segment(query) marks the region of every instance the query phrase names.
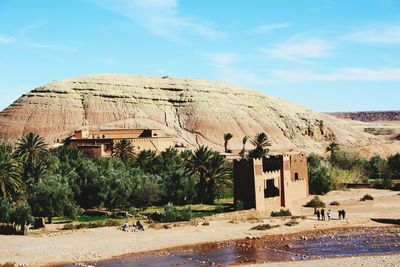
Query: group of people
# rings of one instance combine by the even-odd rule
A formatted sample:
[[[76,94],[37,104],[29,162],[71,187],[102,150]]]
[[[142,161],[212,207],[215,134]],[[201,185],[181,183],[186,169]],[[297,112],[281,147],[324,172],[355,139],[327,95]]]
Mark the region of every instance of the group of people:
[[[318,219],[318,220],[322,220],[324,221],[326,220],[325,215],[325,210],[323,209],[320,210],[315,208],[314,211],[314,215],[316,215]],[[338,220],[345,219],[346,213],[344,209],[340,209],[342,210],[338,210]],[[330,209],[329,209],[326,214],[329,222],[332,218],[332,213]]]
[[[133,223],[131,224],[133,225],[128,225],[130,224],[126,221],[122,226],[122,230],[127,232],[132,231],[136,232],[137,231],[143,231],[145,230],[144,227],[140,221],[139,219],[136,223],[137,224]]]

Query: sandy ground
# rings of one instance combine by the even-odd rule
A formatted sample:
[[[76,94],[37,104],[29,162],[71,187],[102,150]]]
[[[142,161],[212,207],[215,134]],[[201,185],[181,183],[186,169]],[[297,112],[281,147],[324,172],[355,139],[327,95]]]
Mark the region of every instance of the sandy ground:
[[[313,209],[301,207],[307,200],[297,203],[297,208],[291,208],[293,215],[307,216],[305,220],[300,219],[300,224],[292,227],[283,226],[285,220],[280,218],[268,218],[253,211],[240,212],[215,216],[208,219],[210,226],[196,225],[188,225],[166,229],[149,229],[144,232],[123,232],[113,227],[82,230],[55,235],[38,237],[28,236],[0,236],[0,263],[11,262],[35,266],[59,262],[77,262],[106,259],[114,256],[184,245],[243,238],[249,236],[257,236],[269,234],[281,234],[339,227],[372,226],[386,226],[371,221],[370,218],[393,218],[400,219],[400,196],[398,192],[368,189],[359,189],[348,191],[334,191],[321,198],[328,204],[332,201],[339,201],[341,205],[327,208],[331,208],[335,219],[337,216],[337,210],[344,208],[347,213],[347,220],[317,221],[313,214]],[[265,231],[254,231],[249,228],[262,223],[268,223],[272,225],[283,225],[280,227]],[[358,200],[367,193],[372,195],[376,200],[363,202]],[[362,262],[364,258],[351,258],[345,259],[326,260],[327,262],[344,260]],[[328,266],[323,259],[312,264]],[[388,265],[390,261],[399,256],[388,256]],[[371,257],[379,261],[382,257]],[[302,263],[296,263],[296,266],[303,266]],[[258,215],[261,219],[255,220]]]

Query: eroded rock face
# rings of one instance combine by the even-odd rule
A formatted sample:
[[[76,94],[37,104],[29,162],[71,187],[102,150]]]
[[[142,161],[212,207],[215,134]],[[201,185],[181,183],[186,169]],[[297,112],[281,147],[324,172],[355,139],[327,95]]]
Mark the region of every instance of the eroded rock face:
[[[241,149],[241,141],[244,135],[254,136],[258,132],[265,131],[273,142],[272,151],[282,152],[299,151],[323,151],[327,143],[334,140],[344,144],[361,146],[382,140],[351,126],[347,122],[325,114],[313,112],[303,107],[289,103],[281,99],[264,95],[238,86],[217,82],[178,78],[129,75],[94,75],[52,82],[35,89],[20,98],[0,113],[0,139],[14,141],[24,134],[32,131],[44,136],[49,144],[71,135],[73,131],[81,127],[86,119],[91,127],[112,128],[157,128],[162,130],[168,135],[176,137],[177,141],[193,146],[203,144],[222,150],[224,133],[231,132],[234,136],[229,145],[230,149],[237,150]]]

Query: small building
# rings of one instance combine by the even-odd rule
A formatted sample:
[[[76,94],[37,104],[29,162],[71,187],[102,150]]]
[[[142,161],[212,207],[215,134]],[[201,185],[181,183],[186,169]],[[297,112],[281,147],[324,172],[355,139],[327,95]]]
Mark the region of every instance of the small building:
[[[70,147],[77,148],[83,152],[83,156],[94,158],[107,158],[112,156],[114,145],[121,140],[124,139],[131,141],[134,149],[133,153],[137,153],[143,150],[151,150],[159,153],[169,147],[175,147],[174,139],[171,137],[163,136],[163,134],[160,130],[154,129],[111,129],[89,130],[86,126],[83,129],[75,131],[73,136],[70,137],[65,143]]]
[[[307,161],[307,157],[303,154],[297,155],[282,155],[268,156],[261,159],[249,159],[235,160],[233,169],[234,187],[234,197],[235,201],[242,201],[244,209],[254,209],[262,211],[272,210],[284,207],[288,208],[292,206],[294,202],[306,198],[309,194],[308,178]]]

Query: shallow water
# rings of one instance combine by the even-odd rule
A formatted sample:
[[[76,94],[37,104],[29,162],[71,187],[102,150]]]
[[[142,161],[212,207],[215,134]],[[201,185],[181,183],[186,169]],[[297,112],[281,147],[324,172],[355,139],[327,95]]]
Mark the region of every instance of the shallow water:
[[[393,254],[400,253],[400,233],[399,229],[391,230],[357,233],[346,232],[346,230],[328,232],[325,234],[308,235],[307,237],[297,236],[292,237],[291,240],[285,240],[285,237],[277,238],[265,238],[253,240],[241,240],[225,242],[212,243],[204,245],[196,245],[169,251],[170,252],[155,252],[148,254],[129,256],[113,260],[94,263],[87,263],[99,266],[123,267],[128,266],[186,266],[210,266],[214,265],[225,266],[236,264],[272,262],[282,261],[301,260],[347,256],[373,255],[384,254]],[[77,266],[72,264],[67,266]]]

